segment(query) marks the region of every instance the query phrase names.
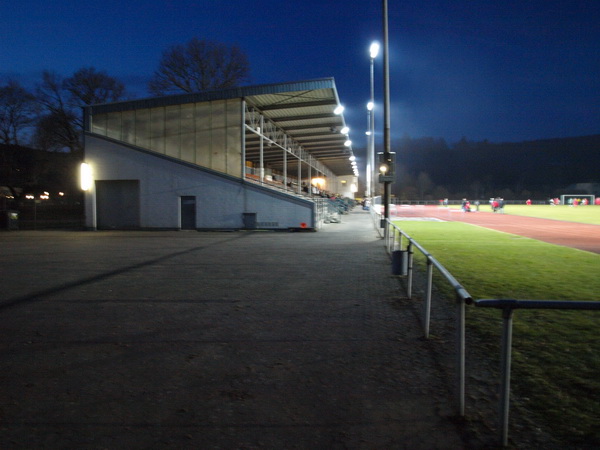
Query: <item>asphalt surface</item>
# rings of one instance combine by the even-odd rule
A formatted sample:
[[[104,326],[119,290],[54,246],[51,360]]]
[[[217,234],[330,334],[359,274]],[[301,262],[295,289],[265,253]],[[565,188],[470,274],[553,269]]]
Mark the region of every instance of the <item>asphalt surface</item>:
[[[391,274],[389,258],[367,212],[357,210],[318,232],[103,232],[18,231],[0,233],[0,449],[206,448],[241,449],[457,449],[469,447],[457,420],[450,373],[431,347],[437,344],[423,339],[417,305],[404,299],[400,280]]]

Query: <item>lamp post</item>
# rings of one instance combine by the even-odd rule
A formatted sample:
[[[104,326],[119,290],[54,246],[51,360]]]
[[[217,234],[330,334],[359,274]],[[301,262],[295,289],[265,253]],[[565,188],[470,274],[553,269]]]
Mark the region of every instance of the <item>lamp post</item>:
[[[390,107],[389,78],[389,52],[388,29],[388,4],[387,0],[383,0],[383,24],[384,46],[383,60],[384,66],[384,149],[383,156],[385,161],[390,161],[392,157],[390,150]],[[389,205],[391,190],[391,181],[384,181],[384,190],[383,194],[384,210],[384,219],[382,225],[385,225],[384,221],[389,219]],[[388,228],[385,224],[386,236],[387,239],[387,232]]]
[[[368,189],[372,196],[376,196],[375,183],[376,166],[375,155],[374,117],[374,61],[377,56],[380,47],[377,42],[373,42],[370,47],[370,101],[366,108],[369,110],[369,148],[368,153],[370,164],[370,172],[371,172],[367,178],[370,180],[370,185]]]

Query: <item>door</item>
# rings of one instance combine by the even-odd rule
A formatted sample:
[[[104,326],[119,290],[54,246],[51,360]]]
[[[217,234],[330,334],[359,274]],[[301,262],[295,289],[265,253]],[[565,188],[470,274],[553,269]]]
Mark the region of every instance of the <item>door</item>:
[[[139,180],[96,180],[96,195],[97,229],[140,229],[140,197]]]
[[[186,230],[196,230],[196,196],[181,196],[180,199],[181,229]]]

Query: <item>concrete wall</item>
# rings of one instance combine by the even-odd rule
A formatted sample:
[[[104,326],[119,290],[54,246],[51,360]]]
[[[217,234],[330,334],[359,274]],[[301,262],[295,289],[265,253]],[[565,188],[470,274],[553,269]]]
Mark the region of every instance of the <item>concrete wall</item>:
[[[85,139],[85,162],[90,165],[94,180],[139,180],[140,192],[140,226],[144,229],[179,229],[181,225],[180,212],[180,196],[196,196],[196,223],[198,229],[238,229],[244,227],[243,213],[256,213],[257,228],[276,229],[299,228],[304,224],[309,228],[315,228],[313,202],[286,194],[272,191],[246,182],[238,178],[197,166],[180,160],[88,133]],[[86,195],[86,227],[94,229],[96,224],[95,191],[93,187]]]

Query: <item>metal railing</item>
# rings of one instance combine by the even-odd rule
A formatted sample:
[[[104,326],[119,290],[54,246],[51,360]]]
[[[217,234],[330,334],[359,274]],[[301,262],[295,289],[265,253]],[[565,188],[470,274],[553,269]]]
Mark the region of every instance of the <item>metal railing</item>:
[[[513,314],[515,309],[548,309],[571,310],[600,310],[600,302],[596,301],[569,301],[547,300],[525,300],[503,299],[482,299],[474,301],[475,306],[491,308],[496,308],[502,310],[503,324],[501,354],[500,406],[499,407],[500,438],[503,446],[508,445],[508,432],[510,389],[511,355],[512,351],[512,324]]]
[[[426,287],[423,317],[424,334],[427,339],[429,334],[433,280],[433,268],[437,269],[455,291],[457,312],[457,335],[456,342],[458,414],[464,417],[465,403],[465,349],[466,345],[465,330],[465,305],[472,304],[478,307],[495,308],[502,310],[503,320],[503,327],[501,345],[499,423],[500,439],[503,446],[508,445],[508,434],[512,340],[512,317],[515,309],[548,309],[571,310],[600,310],[600,302],[596,301],[523,300],[505,299],[486,299],[474,300],[463,286],[454,278],[450,272],[425,249],[412,238],[386,218],[386,229],[384,235],[386,251],[391,255],[394,266],[394,258],[403,252],[407,252],[406,264],[407,290],[407,297],[412,299],[413,269],[413,260],[414,248],[421,252],[426,259],[427,268]],[[403,246],[403,239],[407,240],[406,250],[402,250]]]
[[[412,299],[413,271],[414,273],[413,261],[414,247],[425,256],[427,263],[427,286],[425,294],[424,313],[423,322],[425,337],[429,337],[431,310],[431,303],[433,284],[433,269],[436,268],[452,287],[456,295],[457,331],[456,341],[457,383],[458,414],[464,417],[465,405],[465,349],[466,345],[465,330],[465,305],[472,302],[472,297],[462,285],[453,277],[451,273],[424,248],[408,235],[386,218],[385,244],[387,252],[393,257],[398,256],[393,252],[402,252],[403,238],[408,241],[406,251],[408,255],[407,260],[407,297]]]

